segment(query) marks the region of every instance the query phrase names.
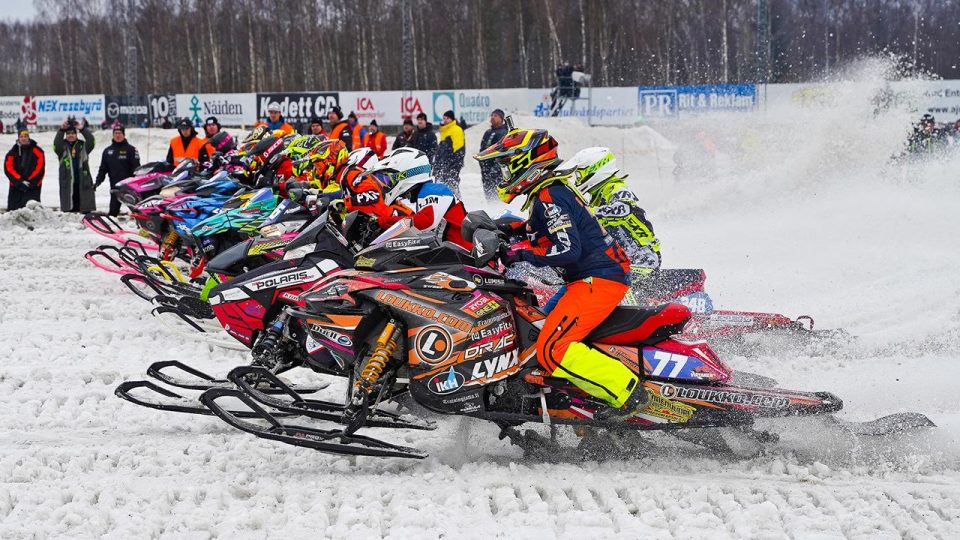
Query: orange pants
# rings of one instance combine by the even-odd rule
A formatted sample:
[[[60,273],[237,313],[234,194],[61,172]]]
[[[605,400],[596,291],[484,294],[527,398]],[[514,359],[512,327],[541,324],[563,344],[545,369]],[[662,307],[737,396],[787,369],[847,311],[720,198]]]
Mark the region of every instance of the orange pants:
[[[553,374],[563,359],[571,343],[582,341],[589,333],[608,317],[624,297],[629,289],[628,285],[607,279],[593,277],[566,284],[567,291],[560,299],[545,320],[536,344],[538,362],[549,374]]]

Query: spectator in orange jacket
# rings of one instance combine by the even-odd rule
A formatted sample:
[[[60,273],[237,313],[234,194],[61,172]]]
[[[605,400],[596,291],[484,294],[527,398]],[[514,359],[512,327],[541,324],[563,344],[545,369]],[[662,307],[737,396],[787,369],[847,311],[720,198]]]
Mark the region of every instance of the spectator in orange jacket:
[[[364,146],[371,149],[377,154],[378,158],[382,158],[384,156],[387,146],[386,137],[384,133],[380,131],[376,120],[371,120],[367,128],[367,132],[364,138],[363,145]]]
[[[290,124],[286,122],[282,115],[280,103],[272,102],[267,106],[267,120],[259,122],[253,126],[265,125],[272,132],[278,130],[282,131],[284,135],[295,133],[295,128]]]
[[[18,133],[17,142],[7,154],[4,163],[4,171],[10,183],[8,195],[7,210],[15,210],[24,207],[29,200],[40,201],[40,195],[45,167],[45,157],[43,151],[29,135],[29,131],[25,128],[21,128]]]
[[[355,112],[351,111],[347,120],[352,139],[352,148],[356,149],[365,146],[364,142],[366,137],[367,131],[366,127],[360,124],[356,115]]]

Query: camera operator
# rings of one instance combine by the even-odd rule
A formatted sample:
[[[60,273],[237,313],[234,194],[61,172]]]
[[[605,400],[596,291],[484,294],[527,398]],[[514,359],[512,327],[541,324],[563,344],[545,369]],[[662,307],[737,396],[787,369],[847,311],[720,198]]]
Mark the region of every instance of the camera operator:
[[[96,210],[94,181],[89,168],[89,154],[94,148],[95,140],[86,120],[78,121],[73,117],[68,117],[61,125],[54,139],[54,149],[59,161],[59,175],[61,212],[92,212]],[[82,139],[78,138],[78,132],[82,135]]]

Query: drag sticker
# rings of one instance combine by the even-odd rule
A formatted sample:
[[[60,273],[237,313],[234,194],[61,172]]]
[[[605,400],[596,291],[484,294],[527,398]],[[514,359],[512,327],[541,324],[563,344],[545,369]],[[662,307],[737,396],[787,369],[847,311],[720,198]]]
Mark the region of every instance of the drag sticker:
[[[722,404],[743,405],[777,409],[787,407],[791,401],[787,398],[768,395],[743,393],[732,391],[704,388],[679,387],[667,384],[661,387],[660,392],[663,397],[668,398],[703,401],[711,403]]]
[[[443,363],[449,357],[453,347],[453,340],[449,333],[443,328],[436,326],[427,326],[418,333],[415,341],[416,345],[416,351],[420,359],[428,364],[435,365]]]

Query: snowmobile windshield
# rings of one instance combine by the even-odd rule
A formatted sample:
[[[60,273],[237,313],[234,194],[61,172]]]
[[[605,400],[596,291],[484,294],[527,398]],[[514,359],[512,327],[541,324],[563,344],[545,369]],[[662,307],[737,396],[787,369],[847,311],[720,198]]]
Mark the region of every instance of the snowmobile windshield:
[[[413,227],[412,220],[408,218],[406,218],[399,221],[382,233],[372,241],[370,245],[373,246],[377,245],[392,239],[410,237],[416,236],[419,231]]]
[[[177,177],[184,173],[188,173],[194,171],[198,168],[198,162],[191,158],[184,158],[171,173],[171,176]]]
[[[157,172],[168,172],[172,170],[170,164],[165,161],[156,161],[154,162],[149,162],[142,165],[135,169],[133,176],[141,176]]]
[[[254,193],[244,205],[244,209],[248,209],[256,207],[258,204],[266,202],[274,198],[275,196],[271,188],[262,188]]]
[[[297,258],[302,257],[304,254],[300,248],[311,247],[317,242],[316,238],[322,229],[326,226],[328,218],[328,212],[324,212],[315,219],[307,226],[292,240],[286,246],[286,251],[284,259]]]

